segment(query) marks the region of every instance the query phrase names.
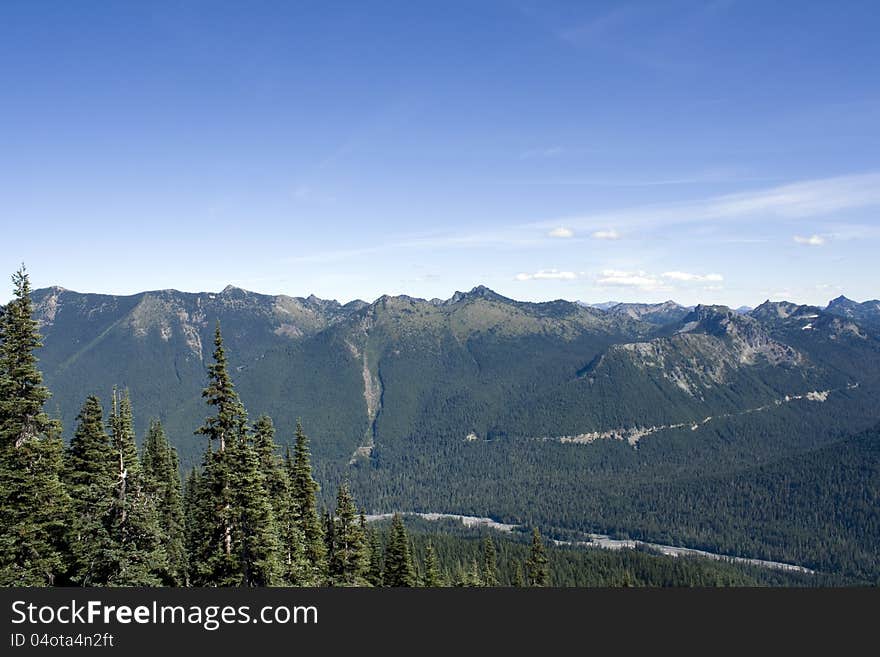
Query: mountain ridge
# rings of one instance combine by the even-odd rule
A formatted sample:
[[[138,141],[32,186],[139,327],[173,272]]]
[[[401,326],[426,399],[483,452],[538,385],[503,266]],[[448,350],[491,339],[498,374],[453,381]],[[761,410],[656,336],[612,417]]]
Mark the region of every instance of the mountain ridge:
[[[685,306],[671,299],[661,302],[645,302],[611,301],[595,303],[560,298],[541,301],[525,301],[505,296],[482,284],[476,285],[468,291],[454,291],[447,299],[435,298],[430,299],[404,294],[382,294],[371,302],[356,298],[343,303],[336,299],[323,298],[311,293],[306,296],[292,295],[284,293],[269,293],[246,289],[231,283],[218,291],[201,290],[189,291],[176,288],[158,288],[123,294],[99,292],[84,292],[56,284],[32,290],[34,295],[49,292],[120,298],[129,298],[151,293],[174,293],[184,295],[208,296],[212,295],[233,294],[255,295],[259,297],[292,299],[318,305],[330,304],[342,307],[375,303],[381,299],[398,297],[433,303],[453,303],[466,298],[480,297],[511,301],[519,303],[546,303],[565,302],[609,312],[616,307],[639,307],[650,308],[675,307],[691,310],[696,306]],[[870,311],[880,312],[880,300],[874,298],[859,303],[842,294],[828,302],[824,308],[830,312],[837,310],[841,313],[846,309],[858,307]],[[742,314],[746,314],[763,304],[756,306],[742,305],[734,309]],[[800,304],[790,301],[772,302],[768,299],[763,303],[785,303],[797,306],[810,304]]]

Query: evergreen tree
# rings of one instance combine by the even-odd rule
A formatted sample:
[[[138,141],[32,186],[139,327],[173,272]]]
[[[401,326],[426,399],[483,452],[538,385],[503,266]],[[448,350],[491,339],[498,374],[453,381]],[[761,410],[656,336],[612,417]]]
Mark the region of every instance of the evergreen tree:
[[[224,451],[207,451],[195,493],[196,506],[193,514],[197,521],[192,524],[192,533],[189,538],[190,548],[188,552],[191,579],[194,586],[236,586],[239,582],[239,566],[233,546],[233,519],[232,492],[230,481],[231,459],[225,448]]]
[[[110,509],[110,546],[105,555],[109,562],[110,570],[107,586],[155,586],[161,584],[160,574],[168,571],[168,561],[154,499],[147,492],[136,445],[130,397],[127,392],[121,396],[113,389],[112,410],[108,423],[115,467]]]
[[[236,586],[242,582],[242,570],[239,561],[240,552],[234,546],[234,525],[236,512],[233,485],[233,457],[227,448],[245,441],[247,416],[230,376],[219,321],[215,330],[213,362],[208,368],[208,384],[201,395],[215,411],[195,433],[208,437],[208,446],[203,465],[202,480],[198,495],[200,523],[195,527],[199,533],[191,537],[192,548],[191,561],[194,565],[193,583],[200,586]]]
[[[297,420],[294,453],[292,460],[288,452],[286,463],[291,485],[292,511],[295,522],[303,536],[306,557],[310,571],[302,584],[312,586],[320,585],[326,579],[327,563],[327,550],[317,507],[317,494],[319,487],[312,475],[311,458],[308,438],[304,432],[301,423]]]
[[[184,516],[186,560],[187,564],[186,581],[187,586],[200,585],[207,583],[209,574],[201,560],[205,553],[206,546],[205,537],[209,534],[212,523],[208,521],[208,516],[213,510],[201,472],[197,468],[192,468],[187,476],[184,488]]]
[[[482,586],[482,582],[479,564],[476,558],[472,558],[466,566],[459,562],[456,569],[455,587],[478,587]]]
[[[364,552],[366,537],[359,521],[355,504],[347,484],[343,482],[338,489],[336,509],[332,522],[333,529],[329,553],[328,574],[329,583],[334,586],[365,586],[368,563],[364,563]]]
[[[462,563],[460,561],[456,563],[454,574],[454,579],[453,579],[455,587],[465,587],[469,586],[469,576]]]
[[[169,444],[161,423],[155,420],[150,423],[145,441],[142,463],[145,491],[153,500],[157,510],[162,540],[167,556],[168,570],[162,574],[162,579],[165,584],[173,586],[183,586],[186,580],[186,552],[185,548],[183,506],[178,459],[176,450]]]
[[[208,368],[208,384],[201,394],[208,405],[215,408],[215,415],[207,417],[202,427],[196,430],[195,434],[207,436],[209,443],[209,448],[213,449],[214,442],[218,442],[218,448],[221,453],[225,451],[227,442],[241,438],[246,433],[247,416],[228,371],[228,362],[225,351],[219,320],[215,329],[213,362]]]
[[[496,550],[493,542],[490,536],[486,536],[483,540],[482,545],[482,570],[481,575],[483,586],[493,587],[499,585],[496,557]]]
[[[370,573],[372,558],[372,547],[370,541],[370,533],[367,522],[365,512],[362,508],[359,514],[358,525],[360,533],[360,548],[357,555],[358,561],[358,568],[361,578],[361,585],[366,586],[372,586],[370,579]]]
[[[533,531],[530,553],[526,563],[526,568],[529,585],[535,587],[543,587],[548,585],[549,581],[549,576],[548,559],[545,546],[539,531],[536,526]]]
[[[391,529],[385,556],[385,567],[383,579],[385,586],[394,587],[411,587],[415,585],[416,580],[409,542],[409,538],[400,514],[393,514]]]
[[[440,587],[444,585],[442,576],[440,572],[436,552],[432,544],[430,543],[426,546],[424,569],[423,586],[431,588]]]
[[[383,586],[383,572],[384,568],[383,561],[382,546],[378,532],[373,528],[368,528],[368,537],[370,557],[367,577],[367,581],[374,587],[379,587]]]
[[[290,493],[290,482],[282,461],[277,454],[277,446],[275,442],[275,429],[271,418],[266,415],[261,415],[254,425],[252,443],[266,486],[272,504],[273,512],[276,518],[280,518],[289,513]]]
[[[84,586],[106,584],[110,577],[110,570],[105,555],[110,546],[109,530],[113,503],[114,479],[114,453],[104,426],[103,410],[99,398],[89,395],[77,418],[77,427],[65,456],[64,479],[71,497],[71,518],[67,541],[70,552],[70,569],[69,576],[72,582]]]
[[[215,411],[195,433],[207,437],[209,441],[204,467],[203,482],[197,495],[199,522],[194,525],[199,534],[191,538],[193,557],[199,562],[193,573],[196,584],[218,586],[268,586],[282,583],[284,576],[278,527],[275,521],[267,483],[258,452],[248,434],[247,415],[230,377],[219,321],[215,330],[213,362],[208,369],[208,384],[201,395]],[[266,448],[266,433],[259,438],[261,447]]]
[[[335,531],[335,525],[332,514],[325,509],[322,513],[322,525],[323,529],[322,533],[324,540],[325,554],[325,558],[327,566],[324,573],[325,579],[321,580],[319,585],[324,586],[329,584],[329,565],[333,560],[333,551],[336,543],[334,535]]]
[[[513,582],[512,586],[519,588],[525,587],[525,583],[522,565],[517,561],[515,568]]]
[[[284,583],[290,585],[301,585],[308,577],[309,565],[306,560],[303,535],[294,519],[291,481],[283,462],[277,455],[277,446],[274,439],[275,429],[271,419],[263,414],[254,425],[253,444],[269,497],[277,531],[280,564],[282,569],[281,578]]]
[[[279,533],[275,522],[265,481],[256,451],[244,436],[227,445],[227,452],[232,466],[231,497],[233,513],[233,544],[238,552],[239,584],[245,586],[269,586],[282,584],[282,569],[280,557]]]
[[[7,304],[0,320],[0,586],[51,586],[65,569],[64,542],[69,523],[70,499],[62,482],[63,448],[59,423],[50,419],[43,408],[51,393],[44,387],[34,351],[42,345],[37,323],[33,318],[29,278],[23,266],[13,275],[14,299]]]
[[[467,573],[467,582],[466,586],[473,587],[480,587],[484,585],[478,559],[474,558],[471,561],[470,568]]]

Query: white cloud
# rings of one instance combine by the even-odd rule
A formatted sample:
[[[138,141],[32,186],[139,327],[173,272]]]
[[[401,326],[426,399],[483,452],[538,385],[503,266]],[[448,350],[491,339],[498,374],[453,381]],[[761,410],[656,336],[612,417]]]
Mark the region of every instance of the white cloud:
[[[723,281],[723,276],[719,274],[714,273],[703,275],[679,271],[670,271],[661,274],[662,277],[668,279],[683,282],[718,282]]]
[[[552,229],[548,234],[549,237],[558,238],[570,238],[574,237],[574,231],[564,226],[559,226],[559,227]]]
[[[515,280],[519,281],[542,280],[575,280],[579,277],[577,273],[569,271],[561,271],[554,269],[547,270],[540,270],[534,273],[520,273],[515,276]]]
[[[808,237],[801,236],[797,235],[793,237],[794,242],[802,245],[815,246],[820,246],[825,244],[827,240],[823,237],[815,234]]]
[[[655,276],[643,271],[625,271],[619,270],[607,269],[602,271],[598,280],[598,285],[621,287],[632,287],[644,290],[657,290],[664,289],[664,285],[661,280]]]
[[[617,240],[621,238],[620,234],[616,230],[612,229],[606,230],[599,230],[592,233],[592,237],[595,239],[606,240]]]
[[[681,271],[669,271],[658,275],[641,270],[633,271],[606,269],[601,272],[597,281],[599,285],[607,286],[630,287],[648,291],[671,290],[670,281],[686,283],[719,283],[723,280],[723,276],[717,273],[703,274],[697,274]],[[722,289],[717,284],[704,288],[713,290]]]

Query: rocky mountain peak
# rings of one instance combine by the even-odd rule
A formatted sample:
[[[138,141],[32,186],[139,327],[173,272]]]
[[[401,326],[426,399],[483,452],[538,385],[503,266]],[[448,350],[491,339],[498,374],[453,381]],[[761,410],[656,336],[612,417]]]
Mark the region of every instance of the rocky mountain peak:
[[[446,304],[454,304],[470,300],[479,299],[496,300],[494,301],[510,302],[511,300],[495,292],[489,288],[483,285],[479,285],[466,292],[456,291],[450,299],[446,301]]]
[[[855,304],[855,302],[844,295],[840,295],[828,302],[828,307],[846,305]]]

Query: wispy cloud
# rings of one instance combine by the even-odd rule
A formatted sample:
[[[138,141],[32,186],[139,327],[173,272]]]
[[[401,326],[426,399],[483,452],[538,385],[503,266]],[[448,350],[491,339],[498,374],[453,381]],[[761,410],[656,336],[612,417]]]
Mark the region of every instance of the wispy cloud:
[[[607,229],[605,230],[598,230],[593,232],[591,236],[595,239],[604,240],[616,240],[620,239],[621,235],[617,231],[613,229]]]
[[[807,237],[795,235],[792,240],[798,244],[810,246],[821,246],[826,243],[826,239],[819,235],[815,234]]]
[[[560,226],[551,230],[547,233],[548,236],[554,238],[571,238],[575,235],[574,231],[564,226]]]
[[[552,225],[563,221],[573,229],[594,229],[598,225],[641,227],[665,226],[706,221],[736,221],[748,219],[762,219],[793,220],[830,214],[846,210],[880,205],[880,172],[867,173],[797,182],[755,191],[724,195],[686,202],[639,207],[552,220]],[[539,226],[551,225],[551,221],[539,222]]]
[[[669,271],[661,274],[662,277],[671,280],[682,282],[718,282],[723,281],[723,276],[719,274],[714,273],[703,275],[680,271]]]
[[[818,217],[852,209],[880,206],[880,171],[860,174],[804,181],[748,192],[718,196],[681,203],[651,205],[522,224],[507,225],[479,232],[454,232],[387,239],[384,243],[352,249],[318,252],[286,259],[289,263],[327,262],[352,259],[373,254],[417,249],[518,248],[550,248],[570,231],[574,236],[582,231],[598,239],[610,239],[610,234],[639,229],[667,228],[682,224],[752,221],[789,221],[811,217]],[[876,237],[880,236],[871,226],[850,226],[850,232]],[[838,235],[832,229],[827,234]]]
[[[515,276],[515,280],[520,281],[543,280],[575,280],[580,277],[578,273],[569,271],[562,271],[553,269],[547,270],[540,270],[534,273],[520,273]]]

